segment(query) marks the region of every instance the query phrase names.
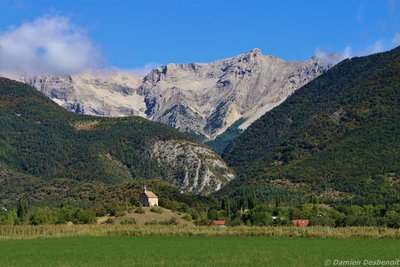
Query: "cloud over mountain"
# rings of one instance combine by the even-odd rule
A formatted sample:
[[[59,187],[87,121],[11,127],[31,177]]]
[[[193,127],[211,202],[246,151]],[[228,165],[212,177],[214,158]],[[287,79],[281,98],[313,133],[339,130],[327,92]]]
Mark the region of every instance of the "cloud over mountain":
[[[26,75],[49,74],[76,73],[88,68],[92,68],[97,67],[102,58],[100,52],[88,37],[84,29],[71,23],[67,17],[59,16],[44,16],[32,21],[24,23],[16,27],[11,28],[6,31],[0,32],[0,75],[5,76],[12,76],[18,73]]]
[[[322,62],[330,64],[336,64],[344,59],[352,57],[351,47],[349,46],[347,46],[343,51],[334,53],[322,50],[318,48],[316,48],[315,53],[315,57]]]

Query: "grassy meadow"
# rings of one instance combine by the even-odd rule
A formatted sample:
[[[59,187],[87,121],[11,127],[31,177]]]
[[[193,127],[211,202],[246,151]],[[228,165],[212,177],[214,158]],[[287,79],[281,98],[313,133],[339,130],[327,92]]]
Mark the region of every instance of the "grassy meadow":
[[[314,238],[283,238],[243,237],[223,236],[217,237],[195,236],[190,237],[174,236],[116,236],[108,237],[81,236],[77,237],[48,238],[25,240],[0,240],[0,266],[123,266],[298,266],[324,266],[327,260],[370,260],[382,259],[387,260],[395,260],[400,251],[400,241],[393,239],[348,239]]]
[[[23,225],[19,226],[0,226],[0,266],[191,266],[324,266],[326,260],[375,259],[394,260],[400,253],[400,229],[368,227],[331,228],[327,227],[310,227],[306,228],[288,227],[211,227],[167,226],[158,225],[150,226],[115,225],[48,225],[36,226]]]
[[[48,225],[36,226],[23,225],[19,226],[0,226],[0,266],[97,266],[224,266],[334,266],[334,260],[395,260],[400,254],[400,229],[369,227],[350,227],[346,228],[312,227],[305,228],[291,227],[205,227],[149,225],[145,226],[131,225]],[[325,265],[327,260],[330,265]]]

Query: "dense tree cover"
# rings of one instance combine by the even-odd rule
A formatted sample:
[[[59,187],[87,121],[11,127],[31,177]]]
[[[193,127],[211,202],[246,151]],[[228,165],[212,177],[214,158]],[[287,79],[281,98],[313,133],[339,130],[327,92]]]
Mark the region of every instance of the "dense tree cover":
[[[400,47],[391,51],[360,58],[347,59],[334,67],[324,74],[298,90],[282,104],[266,114],[254,123],[239,137],[232,142],[223,153],[223,158],[238,171],[239,177],[217,194],[222,196],[227,194],[232,197],[243,194],[256,193],[261,201],[271,203],[278,194],[284,203],[293,205],[304,204],[309,197],[315,193],[326,203],[359,204],[357,205],[399,203],[400,195]]]
[[[0,161],[17,170],[43,179],[65,178],[86,181],[91,180],[114,184],[134,178],[165,178],[174,174],[179,175],[179,170],[169,170],[151,157],[151,146],[158,140],[194,140],[171,127],[159,123],[151,122],[139,117],[115,118],[105,118],[79,115],[64,110],[38,92],[33,88],[25,84],[1,78],[0,83]]]
[[[279,198],[275,198],[275,204],[260,204],[254,194],[246,197],[239,196],[232,200],[228,197],[224,197],[221,202],[221,206],[212,208],[208,212],[208,220],[226,220],[227,224],[231,226],[246,225],[261,226],[284,225],[293,225],[291,220],[306,219],[310,221],[310,226],[314,226],[318,225],[335,227],[358,226],[376,226],[383,227],[400,228],[400,204],[384,205],[366,205],[362,206],[354,205],[337,205],[334,207],[319,203],[319,199],[315,196],[308,203],[300,205],[282,206]]]
[[[276,196],[273,204],[261,204],[256,194],[238,196],[233,199],[226,196],[218,200],[196,196],[186,193],[182,194],[177,188],[161,181],[141,180],[138,184],[131,182],[123,186],[112,186],[105,191],[98,189],[100,191],[89,190],[80,182],[72,181],[78,184],[80,189],[68,188],[71,193],[55,198],[57,194],[51,191],[54,183],[46,191],[52,198],[47,198],[42,202],[27,202],[25,194],[15,203],[0,208],[0,224],[30,224],[34,225],[51,224],[63,224],[70,222],[77,224],[89,224],[96,223],[96,216],[104,216],[108,214],[112,216],[123,216],[125,212],[136,208],[138,214],[141,210],[138,200],[143,185],[147,184],[150,189],[158,193],[160,197],[160,205],[170,209],[186,213],[186,220],[193,220],[196,225],[210,225],[212,220],[225,220],[228,226],[248,225],[254,226],[292,225],[291,220],[298,219],[309,219],[311,226],[319,225],[335,227],[358,226],[372,226],[400,228],[400,204],[358,205],[346,205],[338,204],[330,206],[325,204],[321,204],[318,197],[314,196],[305,203],[297,205],[282,206],[282,199]],[[33,196],[42,194],[33,191]],[[82,194],[76,194],[76,190],[80,190]]]
[[[25,214],[20,214],[17,210],[13,209],[7,209],[3,208],[0,212],[0,225],[8,225],[29,224],[33,225],[56,224],[66,224],[67,222],[71,222],[75,224],[92,224],[97,222],[96,214],[93,210],[78,208],[48,208],[32,207],[31,210],[27,204],[26,204],[27,209]]]
[[[138,205],[139,196],[145,184],[160,197],[160,204],[173,210],[188,211],[192,209],[205,210],[210,200],[188,193],[183,193],[176,187],[160,180],[170,180],[175,173],[173,168],[161,164],[151,158],[151,146],[158,140],[195,140],[170,127],[159,123],[151,122],[139,117],[119,118],[105,118],[80,115],[66,111],[29,86],[22,83],[0,78],[0,207],[4,206],[10,211],[7,215],[7,222],[15,219],[14,210],[17,214],[18,220],[35,224],[58,223],[68,220],[78,223],[86,223],[93,222],[93,215],[118,214],[125,211],[128,206]],[[71,210],[73,217],[63,218],[65,209]],[[26,202],[26,206],[16,205],[21,201]]]
[[[240,119],[236,121],[227,129],[220,135],[219,135],[213,140],[204,143],[206,144],[212,148],[216,153],[221,154],[222,154],[225,149],[232,141],[233,140],[239,136],[240,136],[243,131],[243,130],[238,127],[245,121],[242,117]]]
[[[107,214],[116,215],[123,213],[130,207],[140,205],[139,200],[145,186],[159,196],[159,204],[164,207],[172,210],[190,213],[193,210],[197,210],[193,213],[207,211],[208,207],[220,205],[216,200],[182,191],[178,188],[170,183],[159,180],[149,179],[134,179],[114,185],[96,181],[79,181],[71,179],[58,179],[44,180],[12,170],[3,164],[0,164],[0,208],[3,207],[9,210],[15,210],[19,218],[26,222],[33,210],[37,208],[49,209],[58,213],[59,209],[65,208],[76,209],[80,209],[93,212],[98,216],[103,216]],[[47,215],[52,218],[59,218],[53,215]],[[53,222],[55,220],[45,220]]]
[[[175,211],[187,213],[188,220],[199,220],[207,218],[207,210],[211,207],[218,207],[219,205],[217,200],[201,196],[181,192],[181,190],[169,183],[158,180],[140,179],[134,180],[117,185],[111,185],[98,182],[85,182],[73,180],[60,179],[55,179],[50,181],[42,181],[42,183],[38,183],[34,180],[32,185],[23,184],[22,187],[27,186],[25,190],[22,190],[19,195],[11,193],[12,197],[2,199],[3,204],[0,205],[0,224],[30,224],[34,225],[51,224],[63,224],[70,222],[77,224],[89,224],[96,223],[96,217],[108,215],[115,216],[123,216],[127,211],[135,209],[137,213],[141,213],[142,211],[139,201],[144,186],[153,191],[159,196],[159,205]],[[0,186],[0,192],[4,195],[8,194]],[[14,182],[9,180],[5,182]]]

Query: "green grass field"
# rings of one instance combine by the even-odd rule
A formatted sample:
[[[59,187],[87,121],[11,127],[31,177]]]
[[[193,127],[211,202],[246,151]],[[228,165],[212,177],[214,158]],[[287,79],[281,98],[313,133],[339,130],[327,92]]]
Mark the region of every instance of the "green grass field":
[[[272,238],[250,237],[180,237],[176,236],[168,237],[145,236],[127,237],[96,237],[82,236],[45,239],[17,240],[0,240],[0,266],[141,266],[279,266],[325,266],[325,260],[332,260],[330,266],[334,266],[334,259],[343,260],[394,260],[400,257],[400,241],[393,239],[334,239],[312,238]]]

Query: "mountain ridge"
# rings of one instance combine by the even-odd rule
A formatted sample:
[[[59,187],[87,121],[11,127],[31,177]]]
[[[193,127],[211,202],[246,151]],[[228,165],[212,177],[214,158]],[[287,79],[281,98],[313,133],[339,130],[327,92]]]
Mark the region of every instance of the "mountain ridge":
[[[263,56],[260,49],[254,49],[235,57],[219,60],[209,63],[177,64],[173,63],[153,69],[150,73],[143,77],[138,77],[132,74],[115,71],[109,72],[88,72],[75,75],[57,76],[41,76],[30,78],[21,77],[17,79],[33,86],[59,104],[68,110],[83,114],[113,117],[136,115],[167,124],[184,132],[188,132],[203,136],[207,140],[212,140],[226,130],[235,122],[242,118],[244,122],[238,127],[246,129],[252,122],[283,101],[296,90],[330,68],[330,64],[321,62],[314,57],[304,62],[287,62],[271,55]]]
[[[247,129],[226,148],[222,157],[241,174],[218,194],[236,195],[244,191],[255,191],[261,197],[270,201],[278,196],[293,203],[315,195],[327,202],[341,201],[345,203],[395,203],[398,199],[398,191],[400,187],[399,165],[400,159],[400,131],[400,109],[400,47],[388,52],[344,60],[316,79],[299,89],[282,104],[264,115]]]

